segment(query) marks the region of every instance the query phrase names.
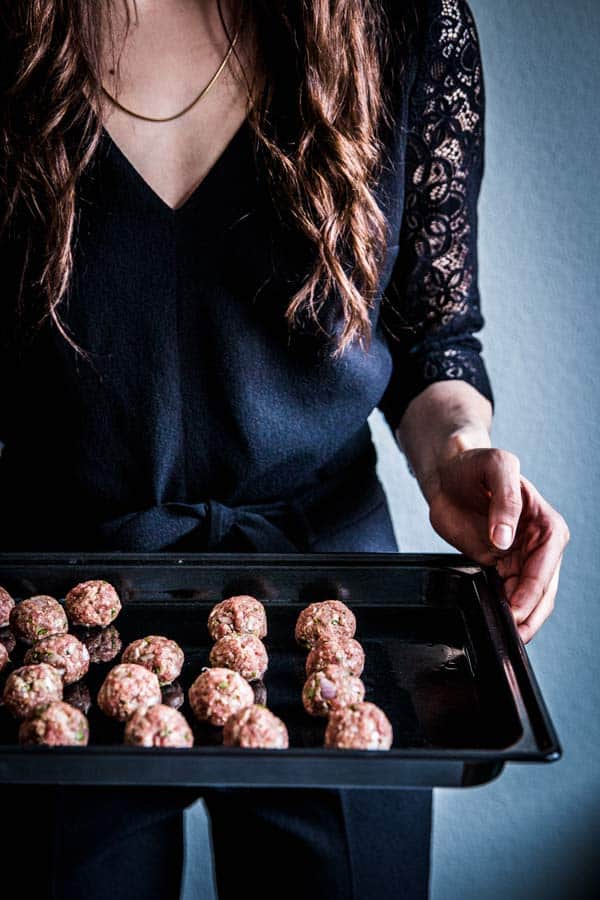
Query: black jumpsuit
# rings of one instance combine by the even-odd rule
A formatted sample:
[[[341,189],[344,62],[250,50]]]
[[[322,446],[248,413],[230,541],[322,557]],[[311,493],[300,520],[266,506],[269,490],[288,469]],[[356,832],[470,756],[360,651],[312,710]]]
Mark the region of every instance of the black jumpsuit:
[[[477,202],[483,169],[483,80],[476,27],[465,0],[424,0],[421,37],[396,102],[396,119],[378,192],[392,234],[379,296],[372,312],[373,338],[367,353],[356,345],[335,361],[314,326],[290,335],[282,315],[306,275],[307,247],[280,221],[252,151],[252,132],[246,120],[198,188],[174,211],[146,183],[105,130],[96,157],[80,181],[73,278],[62,314],[76,341],[90,353],[91,362],[78,360],[69,345],[48,325],[25,353],[4,352],[0,426],[0,549],[5,550],[141,550],[388,551],[397,549],[385,496],[375,472],[376,456],[366,419],[377,406],[394,429],[410,401],[432,381],[464,379],[494,402],[475,332],[482,327],[477,280]],[[218,882],[222,898],[232,896],[239,869],[228,864],[239,827],[243,871],[250,879],[266,842],[295,874],[287,896],[337,897],[426,896],[431,792],[210,791],[205,797],[213,823]],[[148,859],[162,865],[159,845],[178,855],[181,796],[142,801],[116,822],[114,802],[136,802],[106,795],[90,800],[87,830],[79,823],[69,834],[71,876],[69,897],[81,893],[80,873],[104,872],[104,895],[119,900],[117,864],[109,855],[91,861],[85,848],[102,841],[101,829],[107,822],[126,847],[126,833],[137,827],[140,871]],[[57,802],[61,808],[54,850],[60,868],[61,832],[77,821],[77,798],[64,794]],[[150,872],[147,895],[138,880],[135,896],[152,897],[160,876]],[[334,298],[325,312],[332,329],[338,328]],[[261,884],[263,898],[275,896],[282,887]]]

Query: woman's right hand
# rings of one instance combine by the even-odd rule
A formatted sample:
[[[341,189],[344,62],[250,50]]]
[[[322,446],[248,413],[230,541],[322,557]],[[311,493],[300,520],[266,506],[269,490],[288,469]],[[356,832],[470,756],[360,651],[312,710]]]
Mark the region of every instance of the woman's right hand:
[[[504,584],[505,593],[522,639],[526,644],[535,635],[554,609],[563,554],[570,537],[568,526],[563,518],[521,473],[519,460],[513,453],[496,448],[477,448],[458,452],[438,465],[422,486],[430,507],[430,521],[437,533],[460,551],[483,565],[494,565]]]

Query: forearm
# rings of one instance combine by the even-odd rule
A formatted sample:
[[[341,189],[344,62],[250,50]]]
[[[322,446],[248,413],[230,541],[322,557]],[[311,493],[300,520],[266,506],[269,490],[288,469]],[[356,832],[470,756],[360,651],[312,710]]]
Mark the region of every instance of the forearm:
[[[487,398],[465,381],[457,380],[434,382],[413,399],[407,408],[396,431],[396,438],[418,482],[424,496],[428,500],[436,486],[436,475],[439,464],[463,450],[490,446],[490,432],[492,420],[492,406]]]

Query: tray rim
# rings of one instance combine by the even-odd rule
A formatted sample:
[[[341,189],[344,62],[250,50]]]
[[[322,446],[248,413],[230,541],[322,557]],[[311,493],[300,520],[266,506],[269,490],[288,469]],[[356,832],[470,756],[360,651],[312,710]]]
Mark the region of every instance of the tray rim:
[[[389,751],[333,750],[326,748],[287,748],[285,759],[354,762],[362,767],[378,759],[386,760],[386,769],[412,762],[461,764],[465,766],[497,766],[496,778],[506,762],[555,762],[562,757],[562,748],[525,647],[519,634],[495,568],[483,566],[462,553],[407,553],[397,552],[353,553],[345,552],[297,554],[257,553],[191,553],[65,552],[0,552],[0,567],[59,565],[67,567],[73,566],[184,567],[238,568],[242,566],[302,566],[398,567],[424,569],[451,569],[471,575],[485,615],[487,627],[495,646],[503,650],[503,662],[515,687],[519,719],[525,731],[511,746],[499,748],[394,748]],[[23,747],[0,744],[0,763],[7,763],[15,758],[23,761],[50,760],[55,763],[87,759],[91,761],[100,757],[108,763],[112,760],[148,760],[147,749],[113,745],[90,745],[84,748],[68,747]],[[188,749],[153,748],[152,759],[174,759],[180,758],[210,760],[260,759],[275,762],[282,759],[282,750],[226,748],[219,746],[196,746]],[[0,768],[0,784],[4,782],[3,764]],[[262,781],[244,783],[257,786],[264,785]]]

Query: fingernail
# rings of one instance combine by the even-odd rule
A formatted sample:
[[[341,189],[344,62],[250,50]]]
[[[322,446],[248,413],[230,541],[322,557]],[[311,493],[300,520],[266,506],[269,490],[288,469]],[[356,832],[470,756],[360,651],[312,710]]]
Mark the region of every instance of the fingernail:
[[[513,530],[508,524],[497,524],[492,531],[492,538],[495,545],[501,549],[507,549],[511,546],[513,537]]]

